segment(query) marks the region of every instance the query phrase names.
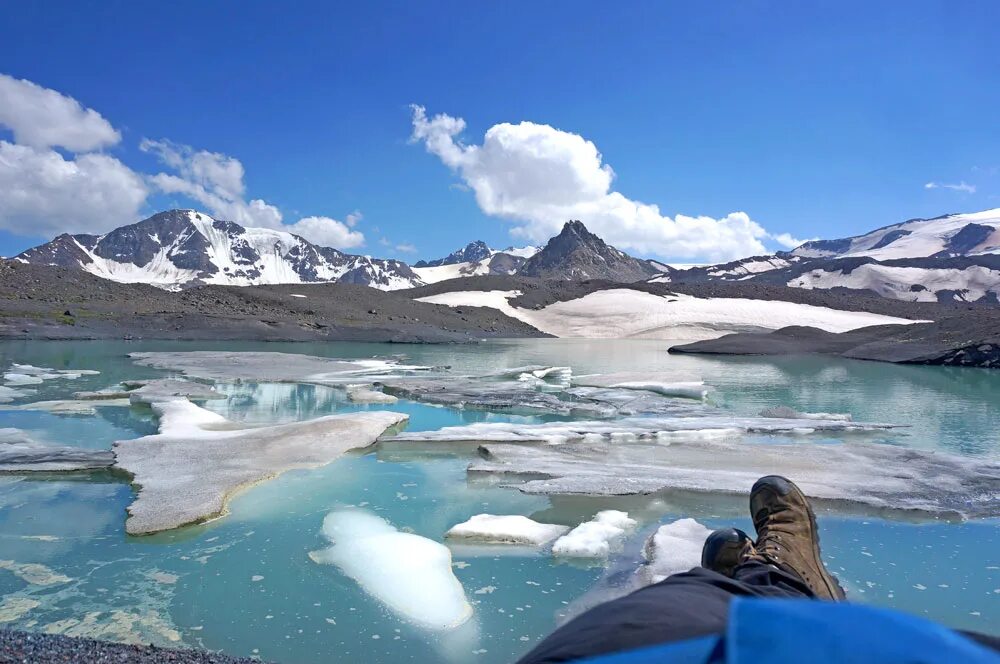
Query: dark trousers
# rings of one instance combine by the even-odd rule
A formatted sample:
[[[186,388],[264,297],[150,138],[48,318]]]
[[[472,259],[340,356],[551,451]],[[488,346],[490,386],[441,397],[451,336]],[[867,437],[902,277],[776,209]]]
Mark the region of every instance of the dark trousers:
[[[571,661],[608,653],[725,632],[729,604],[733,596],[751,596],[777,598],[810,598],[815,596],[801,580],[774,567],[758,562],[748,562],[736,568],[733,578],[699,567],[687,572],[673,575],[661,582],[641,589],[631,594],[595,607],[559,628],[520,660],[519,664],[536,664]]]

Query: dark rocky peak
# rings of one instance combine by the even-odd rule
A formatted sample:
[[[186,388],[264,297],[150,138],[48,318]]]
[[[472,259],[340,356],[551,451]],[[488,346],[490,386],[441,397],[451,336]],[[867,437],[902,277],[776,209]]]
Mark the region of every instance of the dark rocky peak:
[[[574,220],[566,223],[560,233],[548,241],[544,248],[525,262],[518,271],[519,275],[542,278],[569,280],[604,279],[622,282],[632,282],[647,278],[659,272],[650,262],[637,259],[607,244],[599,237],[588,230],[582,222]]]
[[[938,256],[950,256],[963,255],[971,251],[984,242],[986,242],[996,230],[995,227],[973,223],[969,223],[962,228],[948,239],[944,250],[935,255]]]

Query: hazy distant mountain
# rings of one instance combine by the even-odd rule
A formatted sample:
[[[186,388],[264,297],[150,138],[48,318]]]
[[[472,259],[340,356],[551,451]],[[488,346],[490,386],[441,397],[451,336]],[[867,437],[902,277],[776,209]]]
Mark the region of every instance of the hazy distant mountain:
[[[605,279],[622,282],[632,282],[642,280],[661,271],[649,261],[637,259],[607,244],[600,238],[592,233],[579,220],[566,223],[559,234],[549,240],[545,247],[525,262],[516,273],[522,276],[567,280]]]
[[[916,219],[884,227],[862,235],[838,239],[810,241],[789,252],[743,259],[724,264],[670,271],[649,280],[655,282],[754,281],[808,289],[841,289],[870,291],[887,298],[916,301],[948,301],[1000,303],[1000,208],[976,213],[947,215],[931,219]]]
[[[807,242],[789,253],[805,258],[858,257],[864,256],[882,260],[909,258],[968,256],[1000,253],[1000,208],[975,213],[946,215],[930,219],[914,219],[881,228],[863,235],[831,240],[822,240]]]
[[[47,243],[26,251],[14,259],[23,263],[78,268],[113,281],[150,284],[171,290],[198,284],[245,285],[322,282],[341,282],[366,285],[385,290],[413,287],[422,283],[409,266],[402,262],[347,254],[332,248],[315,245],[296,235],[271,229],[247,228],[233,222],[219,220],[192,210],[170,210],[131,225],[121,227],[103,235],[62,235]]]
[[[536,247],[509,248],[499,251],[493,250],[483,241],[477,240],[443,258],[430,261],[420,261],[414,265],[414,272],[426,283],[434,283],[449,279],[495,274],[504,275],[514,274],[528,258],[539,251]]]
[[[456,251],[443,258],[430,261],[420,261],[414,264],[415,268],[436,267],[461,263],[467,263],[478,262],[488,258],[494,253],[486,243],[480,240],[477,240],[470,243],[463,248]]]

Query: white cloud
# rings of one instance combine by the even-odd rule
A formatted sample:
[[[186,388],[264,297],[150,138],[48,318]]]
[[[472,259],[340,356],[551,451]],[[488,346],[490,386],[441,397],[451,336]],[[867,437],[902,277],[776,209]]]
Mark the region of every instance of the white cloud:
[[[927,182],[924,186],[925,189],[937,189],[942,188],[971,194],[976,192],[976,186],[968,184],[965,181],[955,184],[932,182]]]
[[[181,194],[204,205],[212,215],[247,226],[267,228],[295,233],[316,244],[342,249],[356,248],[365,245],[364,233],[352,229],[362,217],[359,211],[351,212],[343,222],[324,216],[305,217],[292,224],[283,224],[283,215],[277,207],[261,199],[245,200],[244,167],[238,159],[224,154],[200,150],[166,140],[143,139],[139,148],[154,155],[178,174],[160,173],[152,176],[148,179],[157,189],[165,193]]]
[[[88,152],[118,143],[121,137],[111,124],[93,109],[85,108],[77,101],[54,90],[44,88],[32,82],[0,74],[0,124],[12,131],[15,143],[38,149],[61,147],[74,152]]]
[[[656,205],[633,200],[611,189],[615,175],[593,143],[575,134],[531,122],[496,124],[487,131],[481,145],[466,145],[457,137],[467,127],[463,119],[441,114],[429,118],[423,107],[413,106],[411,141],[423,143],[427,150],[460,175],[463,183],[473,190],[478,204],[484,213],[514,221],[513,234],[539,244],[555,234],[570,219],[580,219],[594,232],[621,249],[670,258],[697,258],[718,261],[767,252],[763,242],[773,236],[743,212],[733,212],[720,219],[704,216],[665,216]]]
[[[403,243],[395,245],[395,249],[397,252],[411,254],[417,253],[417,247],[411,243]]]
[[[49,237],[60,233],[103,232],[136,220],[149,192],[142,177],[117,160],[107,155],[92,153],[68,159],[53,150],[41,150],[0,140],[0,228],[21,235],[33,237]]]
[[[282,226],[282,229],[299,235],[316,244],[342,249],[354,248],[364,246],[365,238],[362,232],[352,230],[348,224],[328,217],[318,216],[304,217],[294,224]]]

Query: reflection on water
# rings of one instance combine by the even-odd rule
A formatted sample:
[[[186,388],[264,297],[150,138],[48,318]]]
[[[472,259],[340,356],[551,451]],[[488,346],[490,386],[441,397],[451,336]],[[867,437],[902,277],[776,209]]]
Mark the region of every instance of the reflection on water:
[[[615,592],[640,562],[642,538],[662,522],[690,515],[710,527],[732,525],[752,530],[742,499],[681,493],[613,498],[527,496],[484,481],[466,482],[465,468],[476,446],[452,446],[433,456],[387,445],[384,451],[352,455],[321,469],[290,473],[239,495],[228,518],[143,539],[124,536],[124,511],[133,494],[125,479],[105,474],[43,480],[0,478],[0,560],[44,565],[51,574],[26,578],[0,567],[0,622],[21,628],[172,645],[187,644],[283,662],[370,661],[376,662],[509,661],[544,635],[567,613]],[[886,441],[986,458],[1000,457],[1000,372],[888,365],[814,358],[706,358],[667,355],[664,343],[647,341],[529,340],[462,346],[407,346],[368,344],[255,344],[11,342],[0,344],[0,359],[50,367],[99,369],[103,374],[41,384],[33,400],[67,398],[73,391],[101,389],[124,379],[163,376],[165,372],[134,366],[125,355],[134,350],[271,350],[356,358],[405,353],[414,364],[451,365],[456,372],[482,373],[531,364],[572,366],[575,373],[657,369],[698,376],[717,389],[710,399],[737,414],[755,414],[765,407],[788,405],[802,411],[849,412],[858,420],[888,421],[912,425]],[[331,566],[313,564],[307,553],[327,545],[319,530],[327,512],[345,505],[363,506],[401,528],[438,541],[449,527],[477,513],[521,513],[543,521],[575,525],[603,508],[627,509],[642,525],[607,569],[559,564],[545,553],[460,547],[453,550],[454,570],[475,610],[475,620],[459,634],[434,634],[399,619]],[[855,599],[917,612],[956,626],[987,631],[1000,623],[1000,522],[904,522],[837,506],[820,508],[824,553]],[[259,423],[305,419],[337,412],[380,408],[350,403],[340,389],[313,385],[234,383],[218,386],[226,398],[205,405],[231,419]],[[156,430],[147,408],[100,409],[95,417],[67,417],[37,412],[0,412],[0,426],[24,428],[48,442],[100,448]],[[409,414],[411,431],[482,421],[539,421],[535,418],[448,409],[404,401],[387,408]]]

